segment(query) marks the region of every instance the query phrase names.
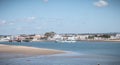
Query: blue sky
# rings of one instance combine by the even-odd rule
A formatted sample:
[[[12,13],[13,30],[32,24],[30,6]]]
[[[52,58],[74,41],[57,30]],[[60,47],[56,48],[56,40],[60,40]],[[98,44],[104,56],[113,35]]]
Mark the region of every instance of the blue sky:
[[[18,34],[32,34],[36,33],[37,34],[41,34],[49,31],[53,31],[57,33],[97,33],[116,32],[120,32],[120,1],[118,0],[0,0],[0,34],[13,34],[11,35]]]

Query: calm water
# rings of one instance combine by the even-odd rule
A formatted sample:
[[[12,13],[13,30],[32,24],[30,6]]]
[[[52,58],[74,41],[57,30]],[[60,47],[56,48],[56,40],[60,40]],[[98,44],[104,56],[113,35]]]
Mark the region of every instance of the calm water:
[[[120,65],[120,42],[84,42],[68,43],[63,43],[47,42],[24,42],[20,43],[16,42],[9,43],[11,42],[0,42],[0,44],[18,45],[27,46],[29,46],[41,48],[46,48],[62,50],[67,51],[73,52],[73,53],[53,55],[47,56],[42,56],[26,58],[18,58],[6,60],[7,59],[3,60],[0,60],[0,65],[8,65],[6,64],[13,65],[97,65],[98,63],[102,65]],[[29,61],[26,60],[30,59],[29,60]]]

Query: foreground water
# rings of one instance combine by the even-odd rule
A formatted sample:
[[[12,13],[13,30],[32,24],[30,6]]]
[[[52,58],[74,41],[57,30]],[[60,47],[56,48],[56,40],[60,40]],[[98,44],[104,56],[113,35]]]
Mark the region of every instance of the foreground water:
[[[18,45],[27,46],[29,46],[41,48],[47,48],[60,50],[69,51],[73,53],[62,54],[52,55],[45,56],[41,56],[25,58],[21,58],[7,59],[1,59],[0,61],[0,65],[98,65],[96,64],[105,65],[120,65],[120,42],[84,42],[68,43],[63,43],[47,42],[24,42],[20,43],[16,42],[9,43],[11,42],[0,42],[0,44]]]

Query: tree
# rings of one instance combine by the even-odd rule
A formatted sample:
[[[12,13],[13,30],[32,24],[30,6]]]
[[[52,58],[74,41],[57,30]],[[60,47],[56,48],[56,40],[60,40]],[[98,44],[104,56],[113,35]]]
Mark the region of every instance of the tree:
[[[106,38],[110,38],[110,35],[105,34],[107,35],[103,35],[100,37]]]
[[[52,37],[57,33],[53,32],[47,32],[43,35],[47,38],[50,37],[50,38],[54,38]]]
[[[94,36],[88,36],[88,39],[94,39]]]

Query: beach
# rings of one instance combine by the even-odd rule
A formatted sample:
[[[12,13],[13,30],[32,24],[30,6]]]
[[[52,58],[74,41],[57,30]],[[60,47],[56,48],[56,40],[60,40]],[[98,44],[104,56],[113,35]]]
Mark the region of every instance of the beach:
[[[120,47],[120,43],[118,42],[95,42],[79,41],[81,42],[69,43],[63,43],[57,42],[59,43],[53,42],[21,42],[0,42],[0,65],[99,65],[97,64],[104,65],[120,65],[120,53],[119,51]]]
[[[17,58],[24,57],[33,56],[46,55],[58,54],[65,53],[64,51],[58,50],[49,49],[41,48],[32,47],[22,46],[8,45],[0,44],[0,59],[11,58]]]

